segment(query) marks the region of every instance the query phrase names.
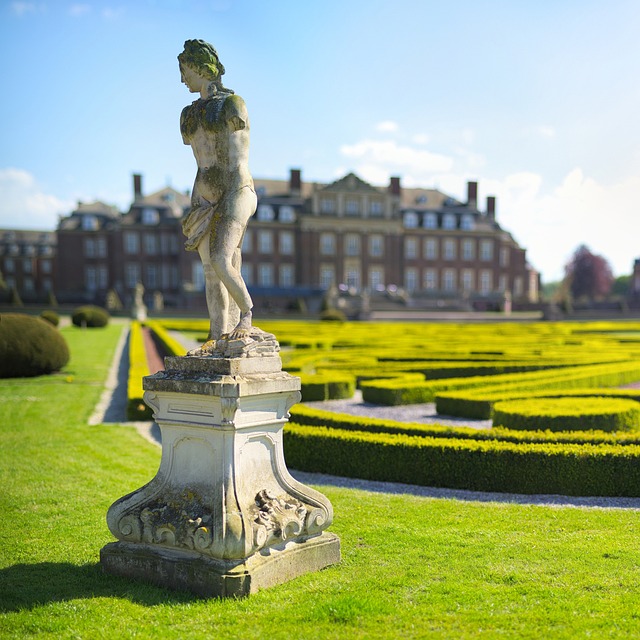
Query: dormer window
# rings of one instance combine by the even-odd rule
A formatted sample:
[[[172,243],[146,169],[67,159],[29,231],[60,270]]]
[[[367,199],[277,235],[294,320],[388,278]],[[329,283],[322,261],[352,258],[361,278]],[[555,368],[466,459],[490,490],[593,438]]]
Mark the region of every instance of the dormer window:
[[[279,221],[282,223],[291,223],[295,222],[295,213],[294,208],[288,205],[282,205],[279,210]]]
[[[82,219],[82,230],[87,231],[96,231],[99,226],[98,220],[96,216],[90,215],[85,215]]]
[[[414,228],[418,227],[419,219],[417,213],[413,211],[407,211],[404,215],[404,224],[405,228]]]
[[[443,218],[443,228],[446,229],[455,229],[456,227],[456,216],[453,214],[445,214]]]
[[[272,205],[262,204],[258,206],[257,215],[257,219],[262,222],[266,222],[273,221],[275,217],[275,213]]]
[[[142,223],[146,225],[153,225],[158,224],[159,220],[159,213],[156,209],[152,208],[143,208],[142,213]]]
[[[474,227],[474,223],[473,216],[469,214],[464,214],[461,219],[461,228],[467,230],[472,230]]]
[[[438,223],[437,214],[433,212],[427,212],[424,216],[424,228],[433,229],[437,229]]]

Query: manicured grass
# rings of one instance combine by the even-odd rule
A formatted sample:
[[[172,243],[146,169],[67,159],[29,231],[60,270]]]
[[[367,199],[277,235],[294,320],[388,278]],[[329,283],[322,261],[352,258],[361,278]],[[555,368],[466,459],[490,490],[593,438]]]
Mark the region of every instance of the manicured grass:
[[[87,420],[96,404],[121,327],[91,330],[65,329],[73,360],[61,375],[0,381],[0,515],[0,637],[101,638],[213,637],[218,638],[526,638],[637,637],[640,633],[640,546],[637,542],[640,512],[478,503],[366,492],[328,486],[319,488],[332,500],[337,518],[330,529],[342,538],[343,563],[238,601],[206,601],[102,574],[98,561],[100,547],[112,540],[105,523],[106,511],[111,502],[148,481],[156,472],[161,452],[130,428],[110,425],[87,426]]]

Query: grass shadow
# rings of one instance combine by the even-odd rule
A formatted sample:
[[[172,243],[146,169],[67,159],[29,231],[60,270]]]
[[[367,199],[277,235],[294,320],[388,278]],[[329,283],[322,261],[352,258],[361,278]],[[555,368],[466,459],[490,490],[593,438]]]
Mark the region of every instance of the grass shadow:
[[[33,608],[55,602],[105,597],[124,598],[136,603],[148,606],[183,603],[201,600],[196,596],[187,592],[171,591],[163,588],[136,582],[104,573],[99,563],[76,565],[66,562],[45,562],[33,564],[18,564],[0,569],[0,612],[5,613]]]

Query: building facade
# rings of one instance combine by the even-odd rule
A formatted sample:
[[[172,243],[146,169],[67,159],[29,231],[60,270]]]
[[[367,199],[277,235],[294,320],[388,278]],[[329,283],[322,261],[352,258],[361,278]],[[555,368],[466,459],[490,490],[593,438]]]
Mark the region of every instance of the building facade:
[[[488,197],[484,211],[477,206],[477,183],[469,181],[466,203],[434,189],[404,188],[396,176],[385,187],[373,186],[352,173],[329,184],[303,182],[300,169],[292,169],[288,180],[254,180],[259,204],[244,236],[242,272],[257,305],[284,307],[301,298],[321,297],[329,288],[374,297],[400,292],[414,306],[442,305],[443,301],[456,301],[480,307],[510,298],[515,302],[532,303],[538,300],[538,273],[526,262],[526,252],[496,220],[496,198]],[[76,210],[60,220],[57,232],[0,232],[0,264],[5,280],[21,289],[41,292],[53,288],[59,301],[106,304],[107,299],[129,305],[137,282],[144,284],[148,305],[190,309],[204,306],[204,279],[198,253],[184,251],[181,219],[190,206],[189,195],[168,187],[147,196],[143,195],[141,175],[133,175],[133,202],[125,214],[104,203],[79,203]],[[34,233],[29,244],[21,239],[25,233]]]

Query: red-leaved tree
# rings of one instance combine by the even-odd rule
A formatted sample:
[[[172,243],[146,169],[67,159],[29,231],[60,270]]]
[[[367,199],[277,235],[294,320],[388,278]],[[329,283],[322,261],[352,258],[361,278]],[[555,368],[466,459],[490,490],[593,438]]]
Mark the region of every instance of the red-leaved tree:
[[[570,261],[565,267],[565,280],[568,284],[572,297],[576,299],[586,297],[592,300],[605,297],[610,293],[614,278],[610,264],[604,257],[593,254],[586,245],[580,245],[574,253]]]

